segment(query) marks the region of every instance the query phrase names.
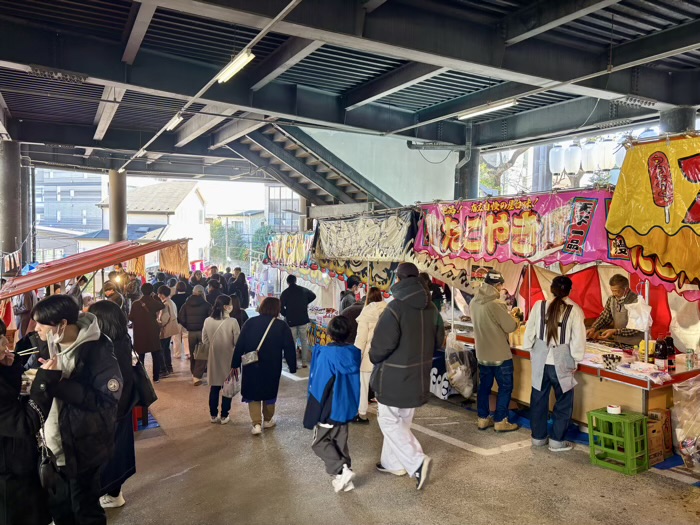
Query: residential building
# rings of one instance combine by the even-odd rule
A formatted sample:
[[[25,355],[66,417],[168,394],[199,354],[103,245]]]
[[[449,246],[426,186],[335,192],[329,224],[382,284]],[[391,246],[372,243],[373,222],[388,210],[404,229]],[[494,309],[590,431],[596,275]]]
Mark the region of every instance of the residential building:
[[[36,262],[42,263],[49,262],[74,254],[78,252],[78,238],[84,233],[80,231],[38,225],[36,228],[36,240],[37,244],[36,255]]]
[[[301,197],[285,186],[276,184],[267,185],[265,215],[267,218],[267,224],[273,227],[277,232],[293,232],[299,230],[299,220],[302,213],[302,208]]]
[[[216,216],[221,219],[223,224],[228,224],[229,228],[239,233],[244,239],[248,239],[262,226],[266,223],[266,216],[264,210],[249,210]]]
[[[102,213],[97,206],[102,200],[106,194],[106,186],[103,175],[94,173],[84,173],[49,169],[37,168],[35,173],[36,179],[36,221],[38,225],[55,228],[86,232],[92,231],[102,227]],[[39,245],[37,249],[44,249]]]
[[[127,236],[129,240],[171,240],[185,238],[189,239],[189,260],[209,259],[210,229],[205,220],[206,214],[206,202],[195,182],[164,182],[129,190],[127,194]],[[101,229],[82,236],[79,240],[80,252],[108,244],[109,240],[109,203],[106,199],[99,204],[102,214]],[[157,265],[157,261],[147,259],[147,266]]]

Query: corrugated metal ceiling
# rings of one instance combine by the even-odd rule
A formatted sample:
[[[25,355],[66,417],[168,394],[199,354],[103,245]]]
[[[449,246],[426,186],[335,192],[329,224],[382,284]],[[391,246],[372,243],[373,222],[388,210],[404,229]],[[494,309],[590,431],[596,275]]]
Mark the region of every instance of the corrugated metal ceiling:
[[[28,20],[34,23],[38,23],[59,29],[78,30],[87,34],[119,41],[129,18],[132,2],[127,0],[0,0],[0,14]]]
[[[364,83],[406,63],[405,61],[368,53],[350,50],[334,46],[326,45],[316,51],[279,77],[280,81],[304,85],[337,93],[341,93],[356,86]]]
[[[158,7],[142,44],[146,48],[218,66],[222,66],[229,62],[232,55],[239,51],[258,34],[257,30],[204,18],[191,16]],[[278,48],[286,40],[285,36],[269,34],[252,50],[256,56],[251,68]]]
[[[92,124],[96,113],[103,90],[101,86],[68,82],[36,77],[31,74],[0,68],[0,90],[13,118],[74,124]]]
[[[486,77],[451,71],[436,76],[380,99],[378,103],[394,106],[413,111],[417,111],[440,103],[485,89],[501,83],[502,81]]]
[[[168,98],[132,91],[126,91],[112,122],[112,127],[118,128],[149,131],[156,131],[162,128],[184,105],[184,101],[177,99]],[[197,112],[202,110],[204,106],[200,104],[192,104],[188,111]],[[187,113],[182,115],[185,121],[192,117]]]

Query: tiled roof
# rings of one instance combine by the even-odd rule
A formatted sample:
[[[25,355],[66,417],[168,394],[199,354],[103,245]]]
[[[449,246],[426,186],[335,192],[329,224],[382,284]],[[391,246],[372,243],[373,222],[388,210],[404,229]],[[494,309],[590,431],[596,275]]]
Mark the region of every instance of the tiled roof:
[[[127,213],[174,213],[180,205],[197,186],[197,182],[166,182],[152,185],[151,185],[128,191],[127,196]],[[108,208],[109,204],[108,200],[103,200],[99,206],[103,208]]]

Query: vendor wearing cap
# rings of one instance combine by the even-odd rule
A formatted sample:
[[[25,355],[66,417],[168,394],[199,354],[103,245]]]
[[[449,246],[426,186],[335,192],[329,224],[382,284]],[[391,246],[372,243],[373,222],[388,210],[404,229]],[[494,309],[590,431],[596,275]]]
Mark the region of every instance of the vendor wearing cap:
[[[505,281],[500,273],[492,270],[486,276],[484,282],[478,290],[470,304],[475,336],[476,357],[479,365],[480,381],[477,399],[478,427],[481,431],[493,426],[496,432],[508,432],[518,430],[519,426],[508,421],[509,407],[513,390],[514,366],[508,335],[518,329],[518,323],[510,314],[500,296]],[[494,380],[499,384],[495,415],[491,417],[489,400]]]
[[[624,275],[616,274],[609,280],[612,296],[607,301],[602,313],[587,332],[587,339],[613,339],[619,343],[634,345],[638,344],[644,337],[643,332],[627,328],[628,320],[628,311],[624,306],[636,303],[638,295],[629,289],[629,280]]]

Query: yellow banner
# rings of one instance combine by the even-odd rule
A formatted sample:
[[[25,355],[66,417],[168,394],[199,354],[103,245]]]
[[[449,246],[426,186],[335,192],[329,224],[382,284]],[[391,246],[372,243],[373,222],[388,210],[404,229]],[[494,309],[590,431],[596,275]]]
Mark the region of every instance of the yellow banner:
[[[690,281],[700,278],[700,203],[700,137],[680,138],[637,144],[628,149],[611,205],[606,228],[611,235],[621,235],[629,248],[640,246],[646,256],[655,255],[662,265],[669,265],[678,273],[685,272]]]

